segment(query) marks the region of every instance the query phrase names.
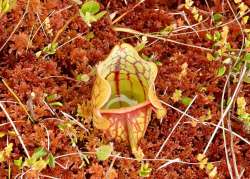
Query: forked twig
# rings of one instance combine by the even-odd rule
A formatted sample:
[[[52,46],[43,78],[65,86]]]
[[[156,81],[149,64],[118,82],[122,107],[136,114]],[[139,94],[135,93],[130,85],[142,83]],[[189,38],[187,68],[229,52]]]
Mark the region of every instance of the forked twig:
[[[3,111],[7,118],[11,124],[20,142],[23,148],[25,153],[26,153],[27,157],[30,158],[29,152],[28,151],[22,139],[20,134],[17,129],[14,123],[6,110],[2,103],[0,101],[0,107]]]
[[[235,132],[233,131],[229,131],[229,129],[225,128],[221,127],[223,126],[218,126],[218,125],[211,122],[202,122],[197,119],[194,117],[188,114],[185,114],[184,112],[177,108],[161,100],[161,103],[177,111],[182,114],[183,114],[193,120],[204,125],[210,125],[214,127],[217,127],[217,125],[219,129],[223,129],[228,132],[232,133],[232,134],[240,139],[249,145],[250,145],[250,141],[249,141],[241,136]]]
[[[238,83],[231,99],[229,102],[229,103],[224,112],[221,116],[219,121],[209,141],[203,153],[204,154],[206,154],[210,145],[212,142],[219,128],[219,127],[222,123],[222,122],[227,114],[229,110],[230,110],[234,100],[238,93],[238,91],[240,87],[241,83],[246,72],[246,62],[243,67],[243,69]]]
[[[192,100],[182,115],[176,123],[172,129],[170,133],[165,140],[161,146],[155,157],[155,159],[158,158],[158,157],[165,146],[167,142],[171,136],[174,131],[177,127],[181,121],[182,119],[185,115],[193,103],[197,97],[197,94]]]
[[[0,48],[0,53],[2,51],[6,44],[7,44],[14,34],[19,27],[23,20],[25,16],[28,12],[28,11],[30,0],[27,0],[27,2],[24,14],[22,16],[12,32],[5,42]]]
[[[18,102],[20,106],[21,106],[27,115],[28,117],[31,121],[32,122],[34,122],[34,120],[29,113],[24,105],[19,98],[15,93],[10,87],[4,79],[2,79],[3,84],[4,84],[9,91]]]

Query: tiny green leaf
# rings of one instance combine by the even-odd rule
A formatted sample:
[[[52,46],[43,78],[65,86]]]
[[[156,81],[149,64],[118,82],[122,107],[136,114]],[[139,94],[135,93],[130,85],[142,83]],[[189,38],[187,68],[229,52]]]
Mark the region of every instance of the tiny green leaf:
[[[239,118],[245,120],[250,120],[250,114],[246,113],[239,115]]]
[[[5,154],[8,158],[9,157],[13,149],[13,143],[9,143],[5,148],[4,151],[5,149]]]
[[[219,13],[217,13],[213,14],[213,18],[212,16],[213,21],[217,23],[218,22],[220,22],[223,16],[223,15]]]
[[[7,13],[10,9],[10,5],[8,1],[10,0],[3,0],[3,2],[1,4],[1,12],[3,13]]]
[[[145,43],[139,43],[135,48],[137,52],[141,51],[145,46]]]
[[[213,40],[213,36],[209,33],[206,33],[206,39],[211,40]]]
[[[243,77],[243,81],[246,83],[250,84],[250,76],[248,76],[247,74]]]
[[[57,53],[56,52],[56,50],[58,46],[58,43],[54,42],[56,43],[53,42],[51,43],[50,43],[43,49],[43,53],[44,52],[50,55]]]
[[[215,31],[214,37],[214,41],[216,41],[216,42],[220,40],[221,40],[221,33],[217,31],[216,33]]]
[[[100,6],[99,3],[93,0],[89,1],[88,1],[83,4],[81,8],[81,12],[84,14],[86,14],[88,12],[91,14],[95,14],[100,10]]]
[[[54,99],[58,98],[58,95],[56,94],[51,94],[49,95],[45,98],[49,101],[56,100]]]
[[[224,66],[220,67],[217,71],[217,77],[219,77],[223,76],[226,71],[226,67]]]
[[[162,62],[158,61],[155,61],[155,64],[159,66],[162,66],[163,65]]]
[[[78,74],[76,78],[76,80],[80,81],[87,82],[91,79],[90,78],[88,74]]]
[[[47,153],[45,149],[41,147],[40,147],[36,149],[35,150],[33,154],[32,157],[33,158],[36,160],[40,158],[45,156]]]
[[[92,31],[90,32],[84,36],[87,41],[89,41],[95,37],[95,35]]]
[[[23,162],[22,157],[18,157],[20,158],[18,160],[14,160],[14,165],[16,165],[20,170],[22,167]]]
[[[104,11],[99,12],[100,8],[100,6],[98,2],[94,0],[89,0],[91,1],[88,1],[84,3],[79,11],[80,11],[80,15],[83,19],[85,23],[89,26],[91,26],[91,23],[94,22],[95,22],[103,17],[103,16],[108,12]]]
[[[96,152],[97,158],[98,160],[102,160],[103,161],[109,158],[110,155],[113,150],[113,146],[111,145],[104,145],[100,146],[99,148],[97,148]]]
[[[48,155],[48,165],[52,168],[56,167],[55,166],[55,159],[51,153]]]
[[[216,59],[215,58],[211,53],[207,53],[207,57],[208,61],[212,61]]]
[[[142,55],[141,55],[144,60],[148,61],[152,61],[154,57],[154,54],[150,55],[151,56],[146,56],[146,55],[142,53]]]
[[[165,28],[160,31],[160,34],[164,36],[166,36],[170,34],[174,29],[173,25],[169,25],[171,26],[166,26]]]
[[[242,23],[245,24],[247,24],[248,20],[249,20],[249,16],[244,16],[242,19]]]
[[[57,101],[57,102],[48,103],[52,106],[55,107],[62,107],[64,105],[62,103]]]
[[[95,19],[98,20],[102,18],[107,12],[108,11],[102,11],[100,12],[95,15]]]
[[[139,176],[144,177],[149,177],[152,170],[152,168],[150,168],[148,163],[144,164],[145,163],[142,163],[139,171]]]
[[[239,115],[246,114],[246,101],[244,97],[238,97],[237,100],[237,114]]]
[[[46,168],[46,167],[48,163],[47,161],[41,159],[37,161],[32,165],[32,169],[39,172]]]
[[[181,99],[181,103],[187,106],[191,103],[192,99],[188,97],[184,97]]]
[[[250,52],[246,53],[244,57],[244,61],[248,62],[249,64],[250,62]]]
[[[6,13],[10,11],[11,11],[11,10],[16,4],[16,0],[0,0],[0,15],[2,13]]]
[[[174,92],[172,97],[170,98],[175,102],[177,102],[181,99],[182,95],[182,91],[177,89],[176,88],[175,92]]]

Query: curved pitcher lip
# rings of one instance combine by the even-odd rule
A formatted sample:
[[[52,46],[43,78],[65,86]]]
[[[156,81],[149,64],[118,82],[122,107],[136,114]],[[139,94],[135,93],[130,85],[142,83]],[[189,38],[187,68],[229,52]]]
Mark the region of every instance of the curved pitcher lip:
[[[121,114],[131,112],[144,107],[149,105],[153,105],[152,104],[149,100],[146,101],[130,107],[123,107],[115,109],[99,109],[99,112],[102,114]]]

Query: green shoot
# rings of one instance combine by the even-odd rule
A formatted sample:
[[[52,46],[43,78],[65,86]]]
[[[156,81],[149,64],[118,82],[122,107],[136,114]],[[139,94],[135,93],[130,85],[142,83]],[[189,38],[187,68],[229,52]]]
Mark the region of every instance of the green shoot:
[[[107,12],[105,11],[98,12],[100,11],[100,6],[98,2],[94,0],[89,0],[91,1],[86,1],[81,7],[80,11],[80,15],[83,19],[86,24],[90,27],[91,27],[91,23],[95,22],[102,18]]]
[[[172,102],[177,102],[181,100],[182,95],[182,91],[177,89],[174,91],[174,92],[172,97],[170,98],[174,101]]]
[[[77,81],[88,82],[90,79],[89,75],[87,74],[78,74],[76,78]]]
[[[237,114],[242,122],[243,122],[246,128],[249,129],[250,127],[250,114],[246,112],[246,101],[244,97],[238,97],[237,100]]]
[[[223,15],[219,13],[214,13],[216,14],[213,14],[212,18],[215,23],[217,23],[221,22]]]
[[[224,66],[220,67],[217,71],[217,77],[220,77],[224,75],[226,71],[226,68],[227,67]]]
[[[55,54],[56,52],[57,46],[58,48],[58,43],[54,42],[56,43],[51,42],[53,43],[49,43],[43,50],[43,52],[44,52],[49,55]]]
[[[0,17],[3,13],[4,14],[8,12],[12,10],[11,9],[15,6],[16,2],[16,0],[0,0]]]
[[[0,163],[6,161],[7,158],[11,156],[10,155],[13,149],[13,143],[9,143],[4,149],[5,150],[0,151]]]
[[[15,165],[20,169],[21,169],[23,164],[23,160],[22,159],[24,158],[20,157],[18,158],[20,159],[14,160],[14,165]]]
[[[103,145],[98,148],[97,147],[96,153],[97,159],[103,161],[109,158],[109,157],[113,151],[113,146],[112,144],[110,145]]]
[[[152,170],[152,168],[150,168],[149,163],[142,163],[139,171],[139,176],[144,177],[149,177]]]
[[[182,97],[181,102],[183,104],[186,106],[187,106],[191,103],[192,99],[193,98],[186,97]]]
[[[72,121],[67,121],[63,123],[62,123],[57,126],[62,132],[69,137],[71,141],[71,145],[74,147],[75,147],[78,141],[77,135],[77,131],[76,130],[71,122]]]

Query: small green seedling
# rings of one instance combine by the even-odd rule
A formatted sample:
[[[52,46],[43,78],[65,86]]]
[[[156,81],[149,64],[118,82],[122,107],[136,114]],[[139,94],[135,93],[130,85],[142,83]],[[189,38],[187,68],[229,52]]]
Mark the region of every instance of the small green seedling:
[[[246,128],[247,129],[249,130],[250,128],[250,114],[248,113],[247,113],[246,109],[246,105],[247,105],[246,101],[244,97],[238,97],[237,100],[237,115],[238,115],[240,120],[242,121]]]
[[[13,149],[13,143],[9,143],[4,149],[5,150],[0,151],[0,163],[6,161],[9,156],[10,158],[10,155]]]
[[[62,107],[63,105],[61,102],[58,101],[49,103],[51,105],[49,106],[58,107]]]
[[[167,26],[163,29],[160,31],[160,35],[165,36],[167,36],[172,33],[175,28],[175,26],[176,25],[172,24],[168,26]]]
[[[15,160],[14,161],[14,165],[18,167],[20,170],[22,168],[23,162],[23,157],[19,157],[19,159]]]
[[[78,81],[87,82],[91,79],[90,78],[88,74],[78,74],[76,77],[77,82]]]
[[[77,131],[71,121],[67,121],[63,123],[62,123],[57,126],[65,135],[69,137],[71,141],[71,145],[74,147],[75,147],[78,141]]]
[[[217,71],[217,77],[220,77],[224,75],[226,71],[226,66],[224,66],[220,67]]]
[[[95,37],[94,31],[93,33],[92,31],[88,33],[84,36],[87,41],[89,41]]]
[[[58,48],[58,43],[54,42],[50,43],[43,49],[43,53],[44,52],[49,55],[55,54],[56,52],[57,46]]]
[[[7,12],[11,11],[11,9],[15,6],[16,2],[16,0],[0,0],[0,15],[3,14],[7,13]]]
[[[170,98],[174,101],[172,102],[179,102],[177,101],[181,100],[182,95],[182,91],[177,89],[174,91],[174,92],[172,97]]]
[[[46,100],[49,104],[50,106],[55,107],[62,107],[63,105],[63,103],[59,101],[55,101],[60,97],[59,95],[55,93],[56,94],[48,94],[50,95],[46,94],[45,93],[46,99]]]
[[[142,163],[139,171],[139,176],[144,177],[149,177],[152,170],[152,168],[150,168],[149,163]]]
[[[217,175],[217,167],[212,164],[214,163],[208,162],[208,157],[207,159],[206,155],[199,153],[196,158],[197,158],[197,159],[199,163],[199,168],[203,170],[205,170],[209,177],[210,178],[215,178]]]
[[[221,22],[223,15],[219,13],[214,13],[216,14],[213,14],[212,18],[215,23],[217,23]]]
[[[98,148],[97,147],[96,153],[97,159],[103,161],[109,158],[109,157],[113,151],[113,146],[112,144],[110,145],[103,145]]]
[[[95,22],[102,18],[107,12],[105,11],[98,12],[100,11],[100,7],[99,3],[94,0],[89,0],[91,1],[85,1],[85,2],[81,7],[80,11],[80,15],[83,19],[86,24],[90,27],[91,27],[91,23]]]
[[[186,106],[187,106],[191,103],[192,99],[188,97],[182,97],[181,102],[183,104]]]
[[[26,158],[24,162],[22,161],[22,157],[21,157],[17,160],[14,161],[15,165],[19,167],[20,168],[27,167],[35,171],[40,172],[48,166],[52,168],[55,167],[55,159],[51,153],[49,155],[47,152],[44,148],[40,147],[36,149],[30,158]]]
[[[55,166],[55,157],[50,153],[48,156],[48,163],[49,167],[54,168]]]
[[[250,53],[248,53],[250,52],[246,53],[244,57],[244,61],[247,61],[245,62],[250,63]]]

